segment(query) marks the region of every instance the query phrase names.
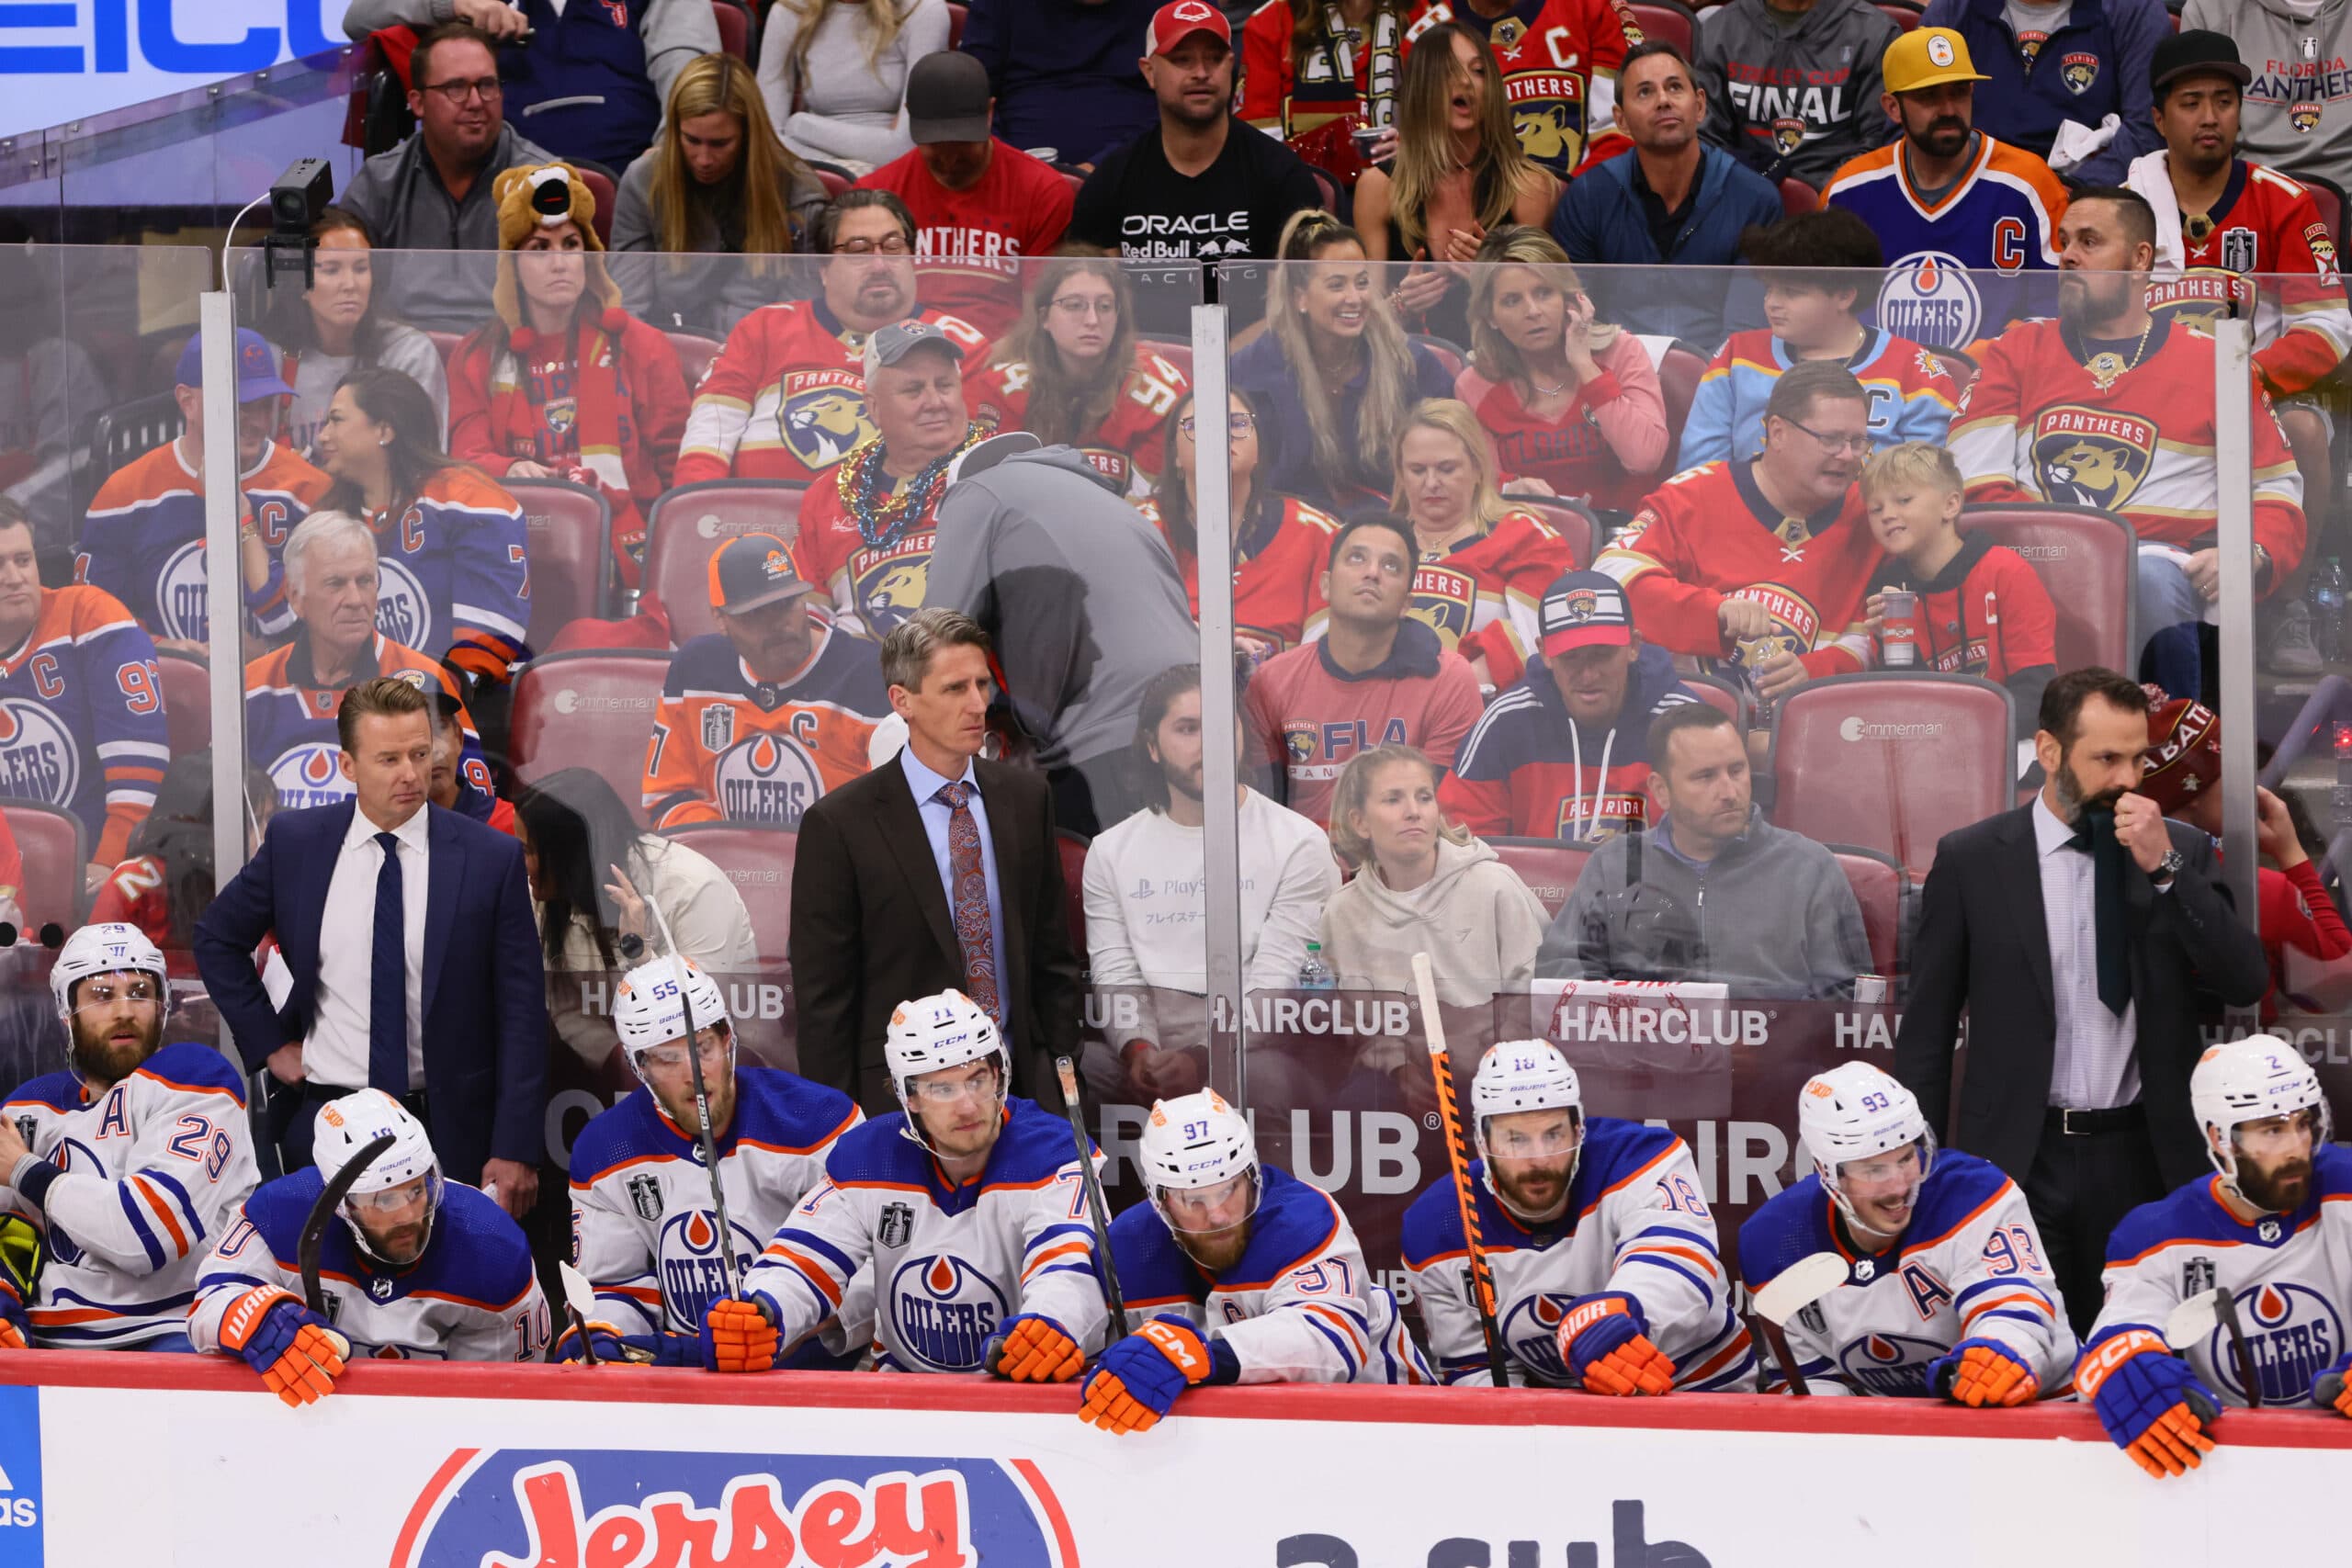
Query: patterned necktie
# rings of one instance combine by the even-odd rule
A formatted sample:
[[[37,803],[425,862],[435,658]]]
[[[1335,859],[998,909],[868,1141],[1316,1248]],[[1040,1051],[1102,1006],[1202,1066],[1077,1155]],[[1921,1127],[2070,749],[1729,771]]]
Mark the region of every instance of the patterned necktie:
[[[981,842],[976,818],[969,809],[970,785],[961,780],[942,785],[933,798],[947,805],[951,811],[948,834],[949,865],[953,891],[952,910],[955,927],[964,963],[967,993],[1001,1027],[1002,1021]]]
[[[404,915],[401,869],[398,858],[399,840],[390,831],[374,835],[384,853],[376,891],[370,985],[368,1085],[401,1099],[410,1091],[406,1021]]]

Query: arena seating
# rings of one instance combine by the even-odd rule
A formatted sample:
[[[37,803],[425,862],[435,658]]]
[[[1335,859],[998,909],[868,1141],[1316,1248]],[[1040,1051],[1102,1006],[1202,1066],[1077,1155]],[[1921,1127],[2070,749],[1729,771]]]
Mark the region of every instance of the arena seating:
[[[702,333],[685,329],[666,329],[665,333],[677,355],[685,384],[690,391],[698,386],[709,366],[725,345],[722,339]]]
[[[568,767],[585,766],[601,774],[642,819],[643,764],[668,661],[664,655],[646,652],[577,651],[543,655],[526,667],[514,681],[508,758],[517,779],[527,784]]]
[[[1686,674],[1681,677],[1683,682],[1692,688],[1702,699],[1732,717],[1743,736],[1749,730],[1751,703],[1747,694],[1724,679],[1702,674]]]
[[[18,846],[26,878],[20,909],[29,922],[57,921],[69,929],[84,918],[88,901],[84,894],[84,870],[94,848],[80,819],[72,814],[40,802],[17,798],[0,798],[0,811]]]
[[[669,613],[676,644],[718,629],[709,608],[708,561],[725,539],[743,533],[771,531],[789,543],[797,536],[797,516],[804,487],[759,480],[726,479],[674,488],[657,500],[648,519],[646,557],[642,580],[645,591],[658,595]]]
[[[1902,0],[1877,0],[1877,8],[1895,22],[1902,30],[1906,32],[1914,30],[1920,26],[1923,18],[1923,7]]]
[[[1589,568],[1596,556],[1602,532],[1601,525],[1584,503],[1568,498],[1514,495],[1508,498],[1510,505],[1533,513],[1557,531],[1569,546],[1573,561],[1577,569]]]
[[[1672,41],[1687,57],[1692,52],[1698,18],[1697,12],[1679,0],[1638,0],[1627,7],[1646,39]]]
[[[1066,885],[1066,906],[1072,945],[1082,966],[1086,959],[1086,926],[1083,905],[1083,871],[1091,840],[1086,835],[1066,829],[1057,830],[1057,847]]]
[[[748,63],[757,61],[757,25],[752,7],[741,0],[710,0],[722,51]]]
[[[1587,842],[1513,836],[1490,836],[1483,840],[1519,877],[1544,906],[1548,916],[1555,916],[1567,900],[1594,846]]]
[[[753,940],[763,967],[787,968],[792,877],[797,848],[797,832],[781,827],[731,821],[686,824],[668,830],[665,836],[690,846],[721,868],[741,898],[751,919]]]
[[[2013,806],[2012,702],[2006,689],[1973,677],[1871,673],[1817,678],[1780,702],[1768,766],[1775,790],[1772,822],[1824,842],[1846,842],[1893,856],[1917,876],[1926,875],[1941,836]]]
[[[159,651],[157,663],[165,708],[169,750],[175,759],[206,749],[210,742],[209,671],[205,661],[171,651]]]
[[[605,615],[613,575],[611,505],[600,492],[561,479],[507,480],[504,485],[525,510],[529,571],[530,619],[526,636],[532,649],[545,648],[566,626],[576,620]]]
[[[2134,530],[2126,519],[2100,511],[2052,504],[1966,508],[1960,521],[1963,533],[1985,532],[2029,560],[2049,591],[2057,615],[2056,658],[2060,671],[2094,664],[2120,670],[2131,668],[2135,641],[2137,544]]]
[[[1867,932],[1874,972],[1888,977],[1905,972],[1913,886],[1909,874],[1896,859],[1875,851],[1833,844],[1831,849],[1857,899]]]

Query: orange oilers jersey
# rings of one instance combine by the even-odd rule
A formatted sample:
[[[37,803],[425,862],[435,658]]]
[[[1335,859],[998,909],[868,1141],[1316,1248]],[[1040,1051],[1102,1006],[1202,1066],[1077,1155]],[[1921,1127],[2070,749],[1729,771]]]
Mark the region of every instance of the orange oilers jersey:
[[[1578,164],[1588,135],[1613,117],[1615,76],[1630,47],[1644,38],[1624,0],[1519,0],[1504,17],[1489,19],[1466,4],[1438,0],[1425,8],[1406,34],[1408,45],[1435,25],[1452,20],[1485,36],[1499,72],[1507,106],[1525,153],[1564,177]]]
[[[121,602],[96,586],[77,585],[42,592],[35,624],[22,645],[0,657],[0,795],[33,800],[72,812],[87,829],[93,861],[111,866],[125,858],[130,832],[150,811],[170,755],[155,646]]]
[[[1439,558],[1424,555],[1417,567],[1408,613],[1436,629],[1443,647],[1468,660],[1485,657],[1488,682],[1501,687],[1518,680],[1537,640],[1537,609],[1544,592],[1555,579],[1577,567],[1566,540],[1533,513],[1513,509],[1485,534],[1459,543]],[[1321,635],[1320,615],[1309,636]]]
[[[396,675],[426,693],[461,697],[455,680],[436,660],[378,635],[371,661],[353,670],[350,680],[330,686],[317,684],[307,638],[300,638],[245,664],[246,746],[250,760],[270,776],[279,809],[334,804],[354,795],[356,785],[341,772],[337,712],[348,688],[378,675]],[[461,799],[469,815],[484,817],[496,791],[471,718],[460,702],[458,719],[465,744],[459,762]]]
[[[1134,362],[1106,418],[1074,443],[1089,462],[1129,496],[1147,492],[1162,470],[1164,455],[1161,430],[1166,417],[1190,384],[1182,372],[1145,343],[1136,346]],[[966,397],[974,420],[1003,431],[1023,430],[1033,372],[1026,360],[992,363],[967,374]]]
[[[712,633],[688,641],[672,659],[647,755],[642,805],[657,828],[719,819],[771,823],[796,829],[805,811],[827,792],[868,771],[867,746],[878,720],[890,711],[875,644],[835,627],[820,615],[811,615],[816,645],[802,671],[785,682],[761,682],[751,674],[725,636]]]
[[[1269,510],[1255,531],[1261,537],[1237,539],[1233,594],[1235,632],[1272,645],[1276,653],[1300,643],[1310,621],[1319,616],[1324,607],[1320,583],[1339,520],[1295,498],[1283,498],[1278,510]],[[1199,613],[1198,561],[1194,554],[1173,539],[1156,502],[1142,500],[1136,504],[1144,516],[1168,540],[1186,586],[1191,611],[1197,620]]]
[[[2352,346],[2352,310],[2347,305],[2335,246],[2309,190],[2284,174],[2237,160],[2222,195],[2207,215],[2211,223],[2198,241],[2183,231],[2184,273],[2157,278],[2149,287],[2149,308],[2163,315],[2207,325],[2222,315],[2233,297],[2251,295],[2257,348],[2254,362],[2274,397],[2304,392],[2330,373]]]

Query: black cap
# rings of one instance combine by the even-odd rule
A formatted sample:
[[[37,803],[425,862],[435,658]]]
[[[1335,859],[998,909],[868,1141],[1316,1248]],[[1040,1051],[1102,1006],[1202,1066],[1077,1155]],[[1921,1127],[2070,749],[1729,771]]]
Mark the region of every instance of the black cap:
[[[2151,91],[2161,97],[2168,83],[2180,76],[2193,74],[2214,74],[2227,77],[2243,86],[2250,83],[2252,73],[2241,60],[2234,40],[2224,33],[2201,29],[2191,29],[2162,37],[2153,54],[2150,70]]]
[[[937,51],[918,60],[909,73],[904,98],[910,138],[918,145],[940,142],[981,142],[990,140],[990,88],[986,67],[975,56],[956,51]]]

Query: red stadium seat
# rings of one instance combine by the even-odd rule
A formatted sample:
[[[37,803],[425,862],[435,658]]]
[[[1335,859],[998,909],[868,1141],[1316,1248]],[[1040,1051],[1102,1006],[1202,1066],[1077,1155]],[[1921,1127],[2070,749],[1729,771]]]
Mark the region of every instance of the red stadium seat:
[[[209,673],[206,661],[187,656],[167,651],[158,653],[158,666],[165,706],[167,742],[171,755],[175,759],[206,749],[210,744]]]
[[[1700,381],[1706,368],[1706,359],[1668,337],[1645,335],[1636,337],[1648,353],[1659,378],[1671,446],[1660,477],[1672,475],[1680,469],[1676,451]]]
[[[1532,512],[1555,528],[1569,545],[1575,570],[1584,570],[1592,565],[1601,531],[1598,521],[1581,503],[1564,498],[1512,495],[1505,498],[1510,505]]]
[[[2344,221],[2348,204],[2345,189],[2333,180],[2298,171],[2292,177],[2310,193],[2324,230],[2336,247],[2340,264],[2345,243]]]
[[[709,608],[708,560],[726,539],[745,533],[769,531],[791,543],[798,532],[797,515],[805,487],[760,480],[723,479],[673,489],[656,501],[648,520],[648,540],[642,581],[647,592],[657,594],[669,614],[675,644],[718,629]]]
[[[2136,536],[2129,521],[2106,512],[2058,505],[2005,505],[1964,509],[1959,523],[1964,533],[1985,532],[2029,560],[2049,591],[2056,614],[2055,656],[2060,671],[2095,665],[2119,670],[2131,668],[2135,646]]]
[[[462,333],[443,330],[421,329],[435,346],[446,370],[455,353],[467,334]]]
[[[1941,836],[2014,805],[2013,702],[2005,689],[1975,677],[1870,673],[1817,678],[1781,702],[1772,738],[1770,769],[1777,789],[1771,821],[1823,843],[1848,843],[1893,855],[1916,876],[1925,876]]]
[[[1697,21],[1697,13],[1679,0],[1638,0],[1628,7],[1645,38],[1672,41],[1687,58],[1692,52]]]
[[[526,784],[570,767],[587,767],[603,776],[640,819],[645,756],[668,663],[667,656],[648,652],[580,651],[542,655],[525,667],[514,682],[509,739],[510,761],[516,777]]]
[[[709,366],[724,346],[722,340],[692,330],[665,330],[665,333],[677,355],[685,384],[690,392],[698,387]]]
[[[1485,840],[1544,907],[1547,916],[1555,916],[1567,900],[1594,847],[1587,842],[1498,835]]]
[[[525,511],[531,606],[526,638],[533,648],[544,648],[571,622],[605,615],[612,572],[610,502],[598,492],[565,480],[509,480],[504,484]]]
[[[610,174],[582,160],[572,160],[573,166],[581,181],[592,194],[595,204],[592,225],[601,243],[609,251],[613,212],[616,200],[616,182]]]
[[[1778,182],[1784,215],[1800,215],[1816,210],[1820,204],[1820,194],[1815,187],[1804,180],[1790,175]]]
[[[1428,350],[1440,361],[1449,379],[1458,378],[1467,366],[1467,356],[1460,346],[1444,338],[1425,334],[1412,334],[1412,341]]]
[[[1961,350],[1949,348],[1930,347],[1925,350],[1953,381],[1955,400],[1968,390],[1980,372],[1980,367],[1973,356]]]
[[[797,1069],[797,1015],[789,962],[791,890],[797,833],[776,826],[726,821],[685,825],[670,830],[666,836],[701,854],[724,873],[745,905],[760,964],[754,976],[726,976],[739,999],[734,1023],[741,1046],[763,1065]],[[762,986],[782,982],[782,1018],[772,1017],[763,1006],[753,1012],[743,1010],[741,987],[746,979]]]
[[[1701,674],[1687,674],[1680,677],[1683,682],[1699,694],[1701,698],[1733,718],[1742,736],[1747,732],[1750,723],[1750,704],[1743,693],[1721,678]]]
[[[1914,30],[1921,25],[1923,13],[1921,7],[1905,3],[1905,0],[1877,0],[1877,7],[1898,26],[1905,32]]]
[[[951,50],[959,49],[961,40],[967,17],[968,6],[960,0],[946,0],[946,8],[950,21],[950,30],[947,47]]]
[[[1832,851],[1855,896],[1862,916],[1875,973],[1888,977],[1898,974],[1904,958],[1905,925],[1912,887],[1911,879],[1901,864],[1887,855],[1850,846],[1832,845]]]
[[[747,63],[754,62],[754,26],[752,12],[741,0],[710,0],[722,51]]]
[[[1066,886],[1066,903],[1071,942],[1082,968],[1086,962],[1086,931],[1083,904],[1083,872],[1091,840],[1086,836],[1067,829],[1057,829],[1057,845]]]
[[[837,197],[851,188],[854,182],[847,174],[822,164],[812,164],[811,167],[824,187],[829,200]]]
[[[52,920],[69,929],[80,922],[85,907],[84,869],[95,850],[80,819],[70,813],[34,800],[0,798],[0,810],[21,854],[25,877],[19,908],[30,924]]]

